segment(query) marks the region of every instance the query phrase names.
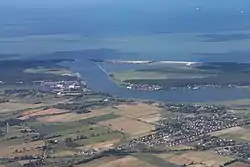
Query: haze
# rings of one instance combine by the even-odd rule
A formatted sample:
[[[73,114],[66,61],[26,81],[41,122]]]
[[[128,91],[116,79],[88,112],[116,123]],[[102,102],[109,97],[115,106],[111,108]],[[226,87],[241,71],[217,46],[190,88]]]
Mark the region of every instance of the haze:
[[[239,52],[244,54],[243,59],[247,55],[249,48],[248,32],[250,28],[250,2],[246,0],[184,0],[45,0],[41,1],[27,0],[0,0],[0,45],[1,53],[22,53],[39,54],[43,52],[53,52],[59,50],[74,50],[103,48],[114,49],[124,52],[134,52],[144,58],[156,55],[164,59],[176,57],[178,54],[178,59],[197,57],[197,53],[202,53],[202,57],[216,53],[227,54],[233,52]],[[202,42],[202,38],[196,36],[205,33],[219,33],[221,32],[230,33],[225,37],[223,36],[217,41],[224,40],[224,42]],[[178,49],[180,43],[183,50]]]

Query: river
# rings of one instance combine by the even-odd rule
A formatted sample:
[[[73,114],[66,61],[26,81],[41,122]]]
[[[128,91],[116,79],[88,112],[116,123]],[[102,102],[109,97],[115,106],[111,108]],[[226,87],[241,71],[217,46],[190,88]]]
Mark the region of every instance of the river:
[[[141,99],[154,100],[174,102],[202,102],[221,101],[238,99],[245,98],[250,98],[250,89],[223,88],[211,88],[196,90],[173,90],[151,91],[152,92],[146,91],[142,91],[130,90],[119,86],[109,78],[105,71],[101,70],[99,66],[92,62],[88,60],[84,59],[79,59],[72,63],[63,64],[69,66],[72,70],[81,74],[83,78],[91,89],[98,92],[103,92],[111,94],[117,96],[125,98],[136,98]]]

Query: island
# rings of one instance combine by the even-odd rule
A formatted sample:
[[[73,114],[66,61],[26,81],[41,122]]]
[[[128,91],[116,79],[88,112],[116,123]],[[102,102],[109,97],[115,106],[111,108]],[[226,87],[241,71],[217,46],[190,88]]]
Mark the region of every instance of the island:
[[[182,89],[191,89],[195,90],[203,88],[212,88],[225,87],[229,88],[234,87],[248,87],[250,84],[250,63],[223,62],[193,62],[171,61],[161,61],[157,62],[153,61],[126,61],[106,60],[108,61],[99,62],[100,65],[105,64],[133,64],[132,69],[113,71],[108,73],[111,78],[115,82],[119,85],[129,89],[147,91],[152,91]],[[139,66],[140,64],[140,68],[133,69],[135,64]]]

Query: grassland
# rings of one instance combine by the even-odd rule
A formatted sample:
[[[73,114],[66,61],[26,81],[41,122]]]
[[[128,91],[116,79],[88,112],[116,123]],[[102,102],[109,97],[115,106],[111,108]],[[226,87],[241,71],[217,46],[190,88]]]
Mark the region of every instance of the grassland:
[[[54,114],[50,112],[44,111],[35,111],[34,114],[39,122],[46,124],[54,124],[69,123],[79,122],[83,124],[95,124],[102,127],[108,128],[111,130],[119,131],[128,135],[132,136],[136,136],[142,134],[150,133],[154,129],[154,125],[160,118],[160,114],[162,110],[158,108],[155,104],[148,105],[148,104],[139,103],[135,105],[122,105],[105,107],[101,107],[92,109],[90,113],[78,114],[73,112],[69,112],[54,110],[53,111],[57,111],[61,114]],[[32,115],[31,111],[27,112],[29,117]],[[24,116],[20,118],[25,118],[28,116]],[[51,115],[44,115],[49,113]],[[52,111],[51,108],[49,111]]]
[[[101,165],[108,163],[112,161],[114,161],[118,159],[118,158],[114,156],[109,156],[111,157],[105,157],[98,159],[95,160],[85,164],[81,164],[76,166],[77,167],[101,167]]]
[[[100,142],[91,143],[91,144],[81,147],[77,147],[77,149],[93,149],[100,150],[112,147],[119,143],[121,139],[119,138],[115,139],[107,140],[106,141]]]
[[[43,106],[45,104],[36,104],[28,103],[12,102],[7,102],[9,103],[4,103],[0,104],[0,113],[5,113],[15,111],[19,111],[29,109],[35,108],[39,108]]]
[[[94,121],[99,118],[99,120],[101,116],[106,117],[112,116],[110,117],[115,117],[115,115],[112,115],[112,112],[101,112],[94,110],[92,112],[88,113],[81,114],[73,113],[74,112],[68,113],[69,112],[62,113],[58,115],[52,115],[40,117],[37,119],[41,122],[47,123],[60,122],[67,122],[84,121],[90,121],[88,122]]]
[[[42,150],[40,150],[36,147],[40,147],[45,145],[46,144],[42,141],[31,141],[29,136],[20,133],[20,130],[24,128],[23,126],[11,126],[9,129],[9,133],[0,139],[0,146],[1,150],[0,151],[0,156],[3,157],[11,157],[28,155],[40,155],[42,154]]]
[[[134,167],[142,166],[147,167],[156,167],[146,162],[140,160],[136,158],[131,156],[126,156],[128,157],[121,158],[110,162],[102,165],[99,167],[114,167],[118,166],[125,167],[127,166]]]
[[[39,67],[37,68],[33,68],[25,69],[24,71],[25,73],[38,74],[46,74],[59,75],[72,74],[72,72],[71,71],[64,68],[47,68]]]
[[[211,135],[216,136],[221,136],[227,134],[236,134],[234,133],[238,134],[236,133],[241,133],[248,130],[245,129],[245,128],[237,126],[238,127],[235,127],[224,129],[214,132],[211,133]]]
[[[10,101],[5,103],[1,103],[0,106],[0,126],[4,126],[6,123],[7,120],[10,124],[11,125],[18,125],[24,120],[28,118],[32,118],[32,113],[31,115],[32,112],[34,117],[36,115],[35,112],[39,112],[37,113],[39,116],[39,113],[48,114],[48,116],[51,111],[49,110],[43,110],[46,108],[50,108],[53,104],[57,103],[57,102],[55,98],[48,98],[47,100],[51,99],[50,100],[49,104],[45,101],[41,101],[41,103],[33,103],[32,100],[24,99],[26,98],[21,99],[18,101],[16,97],[9,96]],[[62,99],[57,99],[57,100],[61,100]],[[27,115],[29,115],[30,113],[30,116]],[[26,116],[25,114],[26,112]],[[18,120],[19,118],[19,122]]]
[[[249,167],[250,165],[243,162],[237,162],[233,163],[227,166],[230,167]]]
[[[138,102],[137,104],[131,104],[103,107],[94,107],[90,113],[78,114],[71,112],[56,114],[62,110],[47,109],[49,110],[33,110],[25,112],[22,112],[22,116],[30,115],[34,115],[35,120],[27,120],[27,126],[35,129],[38,133],[42,134],[45,138],[49,138],[53,140],[57,140],[59,144],[51,146],[52,150],[48,152],[52,157],[63,158],[78,155],[80,154],[78,153],[87,149],[103,150],[116,145],[126,138],[135,137],[149,133],[155,128],[154,124],[158,119],[162,110],[158,108],[156,104],[151,104],[151,105]],[[124,163],[124,166],[150,165],[148,167],[155,166],[144,161],[125,159],[121,162],[116,160],[108,165],[113,166],[120,163]],[[69,137],[73,140],[74,146],[65,146],[64,143]],[[77,139],[77,137],[84,135],[84,139]]]
[[[114,114],[115,113],[119,115],[127,117],[136,119],[137,118],[143,117],[160,113],[162,110],[155,105],[157,104],[151,104],[151,105],[140,103],[135,104],[137,105],[123,105],[115,106],[114,110]]]
[[[66,113],[70,112],[69,111],[60,109],[50,108],[49,109],[31,110],[25,111],[21,113],[21,117],[20,117],[17,119],[24,120],[34,118],[42,116],[56,115],[60,115]]]
[[[138,81],[142,80],[146,81],[147,80],[151,81],[156,80],[179,79],[183,79],[202,78],[212,76],[216,74],[215,72],[211,72],[204,70],[194,68],[190,67],[185,64],[173,65],[175,64],[165,64],[165,66],[161,65],[159,67],[157,63],[152,63],[147,66],[141,69],[131,70],[117,71],[119,72],[113,72],[111,76],[114,80],[119,82]]]
[[[225,106],[237,108],[250,108],[250,99],[235,99],[237,100],[223,101],[219,101],[213,102],[213,101],[209,103],[214,104],[225,105]]]
[[[112,113],[117,115],[119,116],[118,118],[110,119],[103,121],[99,122],[98,125],[106,127],[108,127],[113,130],[117,130],[134,137],[140,135],[150,133],[153,129],[154,131],[154,124],[159,118],[159,116],[162,110],[158,108],[155,104],[150,105],[141,103],[139,103],[135,105],[119,105],[114,107],[102,109],[102,113],[107,110],[112,111]]]
[[[130,156],[125,156],[127,157],[115,158],[115,159],[111,157],[109,158],[103,158],[99,160],[97,160],[88,164],[79,165],[76,167],[119,167],[117,166],[122,167],[158,167],[156,166],[151,164],[134,157]]]
[[[212,133],[212,135],[220,137],[232,139],[240,142],[249,142],[250,140],[250,131],[249,127],[233,127],[235,128],[231,128],[223,130],[222,130]]]
[[[154,126],[146,123],[131,119],[123,117],[119,117],[121,118],[117,118],[105,121],[99,122],[98,125],[109,127],[113,130],[117,130],[123,132],[132,136],[135,136],[149,133],[154,130]]]
[[[112,73],[112,78],[117,81],[119,82],[123,82],[127,80],[131,80],[144,79],[167,79],[168,77],[167,75],[163,73],[151,72],[146,72],[136,71],[130,70],[132,71],[128,71],[116,72]]]
[[[120,117],[109,112],[105,113],[97,112],[93,111],[92,115],[88,115],[72,113],[75,117],[74,118],[70,117],[70,121],[53,121],[55,115],[67,115],[70,111],[52,108],[52,105],[58,102],[59,100],[63,102],[68,99],[57,99],[57,101],[52,99],[53,103],[41,103],[37,104],[29,103],[29,98],[18,100],[16,98],[7,103],[1,103],[0,105],[2,108],[0,115],[1,126],[0,130],[5,131],[6,120],[11,119],[24,121],[21,123],[13,122],[19,125],[12,125],[12,122],[10,123],[9,132],[3,136],[0,136],[0,149],[1,147],[0,155],[1,157],[10,158],[17,156],[38,156],[42,155],[42,150],[38,148],[45,145],[44,141],[40,139],[33,141],[33,137],[38,135],[43,135],[47,141],[51,140],[59,140],[59,145],[51,145],[51,150],[47,152],[50,156],[61,157],[73,156],[79,153],[79,151],[93,147],[93,148],[100,149],[105,148],[120,141],[125,135],[118,131],[113,131],[108,128],[95,125],[99,122]],[[74,140],[78,137],[78,141],[74,141],[74,146],[67,146],[64,144],[66,139],[71,138]],[[21,133],[21,131],[28,128],[35,130],[35,132]],[[51,122],[41,121],[50,117],[53,118]],[[21,163],[16,162],[17,165],[28,163],[24,161],[20,162]],[[7,163],[6,166],[12,166],[12,163]],[[79,136],[83,136],[85,137],[79,140]],[[75,119],[79,117],[81,119]]]
[[[133,156],[139,159],[148,163],[157,167],[166,167],[164,166],[173,167],[177,167],[179,166],[175,164],[167,161],[164,161],[164,159],[160,158],[153,154],[149,154],[139,153],[141,154],[137,154]]]
[[[159,66],[155,65],[149,65],[141,69],[113,72],[112,76],[114,80],[121,84],[127,83],[139,85],[156,85],[160,86],[164,89],[168,89],[174,87],[181,88],[189,86],[193,87],[200,86],[219,86],[226,87],[233,85],[239,87],[249,86],[250,82],[249,71],[250,65],[246,63],[216,63],[210,62],[212,63],[199,63],[195,65],[190,65],[184,64],[181,65],[167,64]]]
[[[177,165],[183,165],[196,164],[206,166],[211,166],[218,167],[229,161],[233,160],[232,158],[216,154],[215,152],[211,151],[190,151],[192,152],[188,152],[177,155],[169,154],[165,154],[157,155],[162,158],[166,161]]]
[[[2,82],[4,82],[4,85],[8,86],[11,85],[15,85],[21,81],[25,81],[28,85],[32,85],[32,82],[36,81],[47,80],[59,81],[62,80],[70,80],[75,79],[75,77],[69,76],[57,75],[49,73],[34,73],[28,73],[31,72],[38,72],[35,70],[28,70],[28,72],[25,72],[25,70],[30,69],[35,69],[38,67],[44,68],[46,69],[53,69],[57,68],[61,69],[65,69],[65,67],[58,65],[60,63],[66,61],[71,61],[73,60],[59,59],[36,60],[34,59],[28,59],[24,60],[6,60],[0,61],[0,77]],[[52,70],[53,72],[51,73],[55,73],[56,72]]]

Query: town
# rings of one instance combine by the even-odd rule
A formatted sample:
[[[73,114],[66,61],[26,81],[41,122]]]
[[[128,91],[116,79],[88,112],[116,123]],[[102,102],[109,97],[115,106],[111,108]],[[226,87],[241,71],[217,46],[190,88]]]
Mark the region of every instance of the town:
[[[182,89],[191,90],[196,90],[210,88],[232,88],[244,86],[249,86],[249,84],[244,85],[240,84],[230,84],[224,85],[212,84],[194,85],[188,85],[176,87],[174,86],[165,86],[154,84],[153,85],[149,84],[142,84],[128,83],[124,83],[120,85],[125,85],[125,88],[133,90],[146,91],[151,91],[168,90],[178,90]]]
[[[78,80],[72,80],[70,81],[59,81],[55,82],[51,81],[43,81],[39,82],[38,89],[41,91],[53,93],[59,96],[74,96],[81,95],[82,92],[86,92],[90,91],[87,87],[86,83],[82,81]],[[38,83],[37,81],[36,83]]]
[[[142,84],[144,85],[138,84],[125,84],[127,85],[126,88],[129,89],[133,90],[146,91],[158,91],[162,89],[162,87],[157,85],[152,85]]]
[[[185,150],[192,150],[196,151],[201,150],[214,150],[215,153],[222,155],[234,155],[241,161],[249,163],[250,155],[249,151],[250,145],[246,142],[238,142],[229,138],[222,138],[210,135],[213,133],[224,129],[228,129],[249,124],[249,120],[240,117],[231,112],[233,111],[222,106],[190,104],[173,104],[165,103],[163,104],[159,104],[159,107],[166,107],[170,112],[177,113],[186,113],[187,115],[183,115],[170,118],[164,118],[158,121],[156,125],[156,129],[148,135],[133,139],[126,143],[113,147],[106,148],[105,150],[85,150],[82,154],[93,158],[106,155],[104,153],[123,154],[127,154],[139,152],[161,152],[168,151],[170,147],[181,145],[188,145],[193,146]]]

